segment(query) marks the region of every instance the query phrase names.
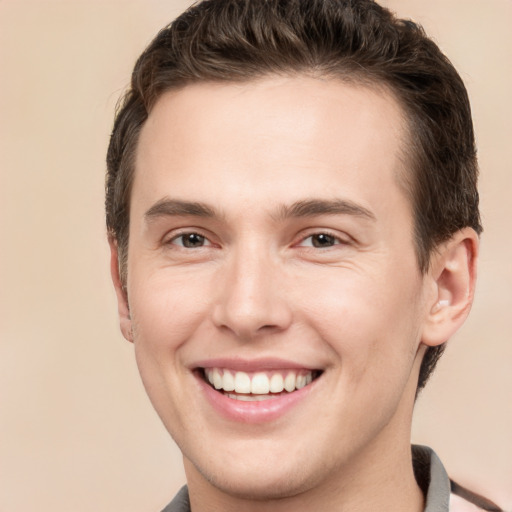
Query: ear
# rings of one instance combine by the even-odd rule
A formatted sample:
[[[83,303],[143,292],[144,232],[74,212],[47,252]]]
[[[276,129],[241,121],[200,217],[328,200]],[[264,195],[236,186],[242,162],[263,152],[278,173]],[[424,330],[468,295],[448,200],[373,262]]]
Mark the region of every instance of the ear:
[[[456,233],[446,242],[440,245],[432,258],[429,274],[432,286],[427,303],[427,315],[422,334],[422,343],[428,346],[435,346],[443,344],[461,327],[468,315],[473,301],[476,281],[479,240],[478,236],[472,228],[465,228]]]
[[[126,340],[133,342],[133,334],[127,294],[125,289],[122,284],[120,276],[118,248],[116,240],[109,238],[109,242],[111,254],[110,267],[112,279],[116,293],[118,305],[118,311],[121,331]]]

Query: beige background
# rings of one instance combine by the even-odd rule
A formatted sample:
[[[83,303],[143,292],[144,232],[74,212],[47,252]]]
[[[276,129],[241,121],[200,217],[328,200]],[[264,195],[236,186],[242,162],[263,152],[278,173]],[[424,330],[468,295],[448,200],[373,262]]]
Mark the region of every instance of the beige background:
[[[134,60],[153,35],[186,5],[186,1],[0,1],[0,512],[50,511],[93,512],[160,510],[184,481],[179,453],[161,426],[141,388],[130,345],[122,339],[117,327],[115,298],[109,280],[103,213],[104,157],[116,100],[128,81]],[[479,288],[471,319],[450,345],[438,371],[417,406],[413,440],[434,446],[454,477],[490,495],[512,511],[512,198],[511,141],[512,125],[512,2],[508,0],[389,0],[384,2],[402,15],[420,20],[457,65],[471,93],[480,154],[482,208],[486,231],[483,238]]]

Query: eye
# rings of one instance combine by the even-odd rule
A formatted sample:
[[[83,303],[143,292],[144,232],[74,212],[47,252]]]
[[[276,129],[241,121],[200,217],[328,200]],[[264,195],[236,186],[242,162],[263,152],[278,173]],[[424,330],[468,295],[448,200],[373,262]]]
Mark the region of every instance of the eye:
[[[303,247],[326,248],[345,243],[341,239],[335,236],[328,233],[315,233],[303,239],[298,245]]]
[[[191,232],[189,233],[183,233],[172,238],[169,243],[186,248],[199,248],[205,246],[211,245],[208,239],[204,236],[197,233]]]

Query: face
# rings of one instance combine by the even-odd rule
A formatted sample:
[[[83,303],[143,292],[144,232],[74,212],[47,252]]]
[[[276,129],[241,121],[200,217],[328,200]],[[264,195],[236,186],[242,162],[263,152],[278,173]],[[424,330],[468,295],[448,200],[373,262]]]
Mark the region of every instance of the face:
[[[382,454],[409,444],[409,426],[421,352],[420,341],[425,309],[426,282],[419,271],[414,250],[412,209],[397,181],[403,165],[399,151],[405,136],[401,109],[388,93],[330,80],[276,77],[243,84],[199,84],[162,95],[141,132],[131,201],[127,288],[130,317],[126,319],[125,335],[134,341],[138,365],[151,402],[183,453],[189,479],[203,480],[230,494],[259,497],[285,496],[328,484]]]

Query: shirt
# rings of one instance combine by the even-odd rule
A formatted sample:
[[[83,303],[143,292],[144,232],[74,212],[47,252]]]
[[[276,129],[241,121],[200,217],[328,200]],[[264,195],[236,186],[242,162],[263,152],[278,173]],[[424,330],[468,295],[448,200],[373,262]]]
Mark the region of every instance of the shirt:
[[[412,448],[414,475],[425,496],[425,507],[424,512],[457,512],[450,508],[450,498],[452,493],[468,503],[475,504],[475,511],[482,510],[493,512],[502,512],[500,508],[488,500],[466,489],[450,480],[442,463],[433,450],[425,446],[413,445]],[[161,512],[191,512],[188,490],[187,486],[183,486],[170,504],[165,507]]]

